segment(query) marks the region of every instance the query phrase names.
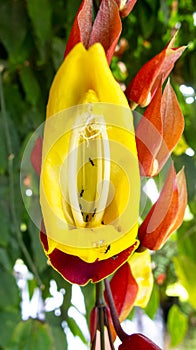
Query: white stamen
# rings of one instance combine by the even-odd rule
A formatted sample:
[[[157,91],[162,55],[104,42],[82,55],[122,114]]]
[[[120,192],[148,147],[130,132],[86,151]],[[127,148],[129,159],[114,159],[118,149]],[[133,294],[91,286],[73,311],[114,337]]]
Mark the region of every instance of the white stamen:
[[[95,222],[101,222],[103,216],[107,201],[109,192],[110,178],[110,150],[108,137],[106,129],[104,118],[101,118],[102,128],[101,127],[102,139],[101,137],[102,144],[101,151],[99,146],[98,152],[98,158],[100,155],[100,163],[101,163],[103,167],[103,171],[102,172],[102,167],[100,167],[100,171],[98,171],[98,175],[97,184],[101,184],[100,198],[99,198],[97,206],[96,205],[97,210],[97,214],[95,217]],[[99,153],[102,153],[101,156]]]
[[[77,168],[78,151],[78,147],[80,135],[77,128],[74,128],[72,134],[70,142],[70,150],[68,162],[68,187],[69,197],[71,208],[75,222],[76,226],[85,227],[85,223],[82,216],[79,204],[78,197],[77,178],[78,166]]]
[[[93,226],[96,226],[100,224],[104,213],[108,198],[110,182],[110,149],[105,120],[102,116],[92,114],[87,117],[81,128],[77,126],[86,115],[80,116],[76,119],[75,127],[72,132],[70,143],[68,163],[68,190],[71,209],[76,226],[85,227],[88,223],[87,217],[93,220]],[[78,188],[78,172],[82,164],[82,189],[86,190],[86,186],[89,186],[85,182],[85,174],[86,170],[84,165],[87,160],[86,155],[87,149],[91,143],[89,141],[94,139],[96,143],[96,152],[95,157],[93,154],[93,159],[96,160],[96,165],[95,169],[96,173],[95,191],[96,195],[94,199],[92,194],[91,202],[86,201],[85,207],[81,211],[81,205],[79,202],[79,198],[78,194],[82,190]],[[86,213],[85,217],[83,217],[82,212]],[[79,164],[79,159],[84,163]],[[90,216],[91,211],[95,214]],[[90,211],[87,210],[87,206],[90,210]]]

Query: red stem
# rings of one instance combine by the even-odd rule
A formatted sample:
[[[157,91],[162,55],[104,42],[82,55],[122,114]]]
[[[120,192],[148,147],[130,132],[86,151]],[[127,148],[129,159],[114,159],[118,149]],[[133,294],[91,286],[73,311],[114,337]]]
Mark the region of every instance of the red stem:
[[[104,280],[106,293],[107,294],[108,302],[112,319],[115,330],[117,334],[121,341],[123,341],[127,336],[127,335],[122,328],[119,320],[118,317],[114,301],[111,290],[109,281],[107,279]]]

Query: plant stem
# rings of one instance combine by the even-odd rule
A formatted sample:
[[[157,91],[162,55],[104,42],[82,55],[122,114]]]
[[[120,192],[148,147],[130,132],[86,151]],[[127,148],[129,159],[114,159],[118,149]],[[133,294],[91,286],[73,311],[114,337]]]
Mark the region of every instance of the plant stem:
[[[109,342],[110,344],[111,350],[115,350],[113,343],[112,335],[108,320],[107,314],[105,314],[105,325],[107,329],[108,333]]]
[[[112,319],[115,330],[117,334],[121,341],[123,341],[127,336],[127,335],[122,328],[119,320],[118,317],[115,305],[112,294],[110,286],[108,279],[106,279],[104,280],[106,293],[107,294],[108,302]]]
[[[37,269],[24,243],[22,237],[21,231],[20,231],[16,213],[15,205],[15,201],[14,178],[14,165],[13,167],[14,153],[12,147],[11,137],[10,135],[9,128],[7,120],[7,115],[6,110],[3,89],[2,76],[2,72],[3,70],[1,66],[0,68],[0,97],[2,116],[3,121],[6,144],[8,155],[8,167],[9,185],[10,205],[10,209],[11,217],[15,231],[17,240],[22,252],[23,253],[30,268],[34,275],[38,285],[42,290],[43,288],[43,284],[38,274]]]
[[[100,281],[100,282],[96,284],[96,306],[98,307],[99,319],[100,340],[101,350],[105,350],[105,343],[104,326],[104,320],[105,304],[103,292],[104,288],[103,287],[103,281]]]

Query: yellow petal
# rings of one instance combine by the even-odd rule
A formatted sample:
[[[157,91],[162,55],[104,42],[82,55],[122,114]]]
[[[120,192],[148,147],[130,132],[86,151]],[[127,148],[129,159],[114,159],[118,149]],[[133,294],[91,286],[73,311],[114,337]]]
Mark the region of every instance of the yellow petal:
[[[40,200],[49,246],[49,253],[57,248],[66,253],[78,256],[87,262],[106,259],[117,254],[134,244],[137,235],[140,188],[137,153],[131,112],[129,108],[125,97],[119,86],[114,79],[108,66],[104,51],[100,44],[95,44],[88,51],[79,43],[69,54],[57,73],[51,88],[48,104],[47,114],[48,118],[45,126],[42,159],[42,169],[40,183]]]
[[[72,50],[65,59],[59,69],[53,81],[50,92],[47,109],[47,118],[66,108],[82,103],[86,93],[90,90],[95,92],[97,96],[97,100],[100,102],[112,103],[128,107],[127,100],[120,88],[118,83],[115,80],[109,68],[103,47],[98,42],[86,50],[80,42]],[[90,102],[96,102],[91,100]]]
[[[150,298],[153,286],[153,277],[151,267],[151,261],[150,254],[148,250],[143,251],[145,252],[138,253],[134,253],[130,259],[129,260],[129,265],[130,263],[132,273],[139,287],[137,297],[134,303],[135,306],[139,306],[145,308],[147,305]]]

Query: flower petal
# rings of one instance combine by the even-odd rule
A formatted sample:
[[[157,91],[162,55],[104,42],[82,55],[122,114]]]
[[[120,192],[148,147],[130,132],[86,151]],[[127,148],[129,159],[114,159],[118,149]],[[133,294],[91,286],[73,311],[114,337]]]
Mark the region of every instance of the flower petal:
[[[132,10],[134,6],[137,1],[138,0],[116,0],[119,5],[121,17],[123,17],[123,18],[129,15],[129,14]]]
[[[75,283],[80,285],[84,285],[91,281],[95,283],[105,278],[109,275],[116,271],[121,265],[125,263],[130,256],[137,248],[139,242],[137,241],[130,247],[124,251],[115,256],[103,261],[97,261],[93,263],[87,263],[75,256],[70,255],[56,249],[50,254],[48,254],[48,243],[47,236],[41,231],[40,237],[46,254],[53,268],[57,270],[65,279],[71,283]]]
[[[184,118],[174,91],[169,81],[168,81],[165,87],[162,98],[161,103],[161,114],[163,126],[163,140],[161,146],[157,155],[156,154],[156,159],[158,164],[159,172],[166,162],[169,156],[175,147],[179,140],[182,134],[184,127]]]
[[[112,103],[128,107],[128,104],[126,98],[123,93],[118,84],[115,80],[109,68],[106,58],[104,50],[100,43],[95,44],[86,50],[81,42],[73,48],[60,67],[53,81],[50,91],[47,109],[47,118],[67,108],[80,104],[84,101],[86,94],[90,91],[94,91],[98,101],[95,102],[105,102]],[[94,101],[90,100],[89,103]]]
[[[41,171],[42,153],[42,142],[43,142],[41,137],[38,137],[36,141],[35,142],[34,146],[31,153],[31,163],[34,169],[38,176],[39,174],[40,176]]]
[[[121,20],[119,14],[119,10],[115,0],[102,0],[100,7],[94,22],[90,39],[89,46],[97,42],[100,42],[104,48],[107,57],[108,63],[110,63],[118,41],[122,28]]]
[[[114,79],[108,65],[103,48],[100,44],[95,44],[87,51],[80,42],[68,55],[57,73],[51,88],[47,110],[48,119],[45,126],[42,162],[42,170],[40,182],[40,201],[48,238],[49,253],[53,252],[56,248],[67,254],[78,256],[86,262],[92,263],[98,260],[106,260],[124,250],[134,243],[137,234],[139,203],[139,176],[137,156],[134,133],[130,109],[120,108],[128,106],[125,96]],[[76,121],[83,122],[82,131],[88,120],[93,118],[94,114],[103,116],[100,131],[105,127],[107,134],[107,143],[110,150],[110,164],[110,181],[114,189],[112,199],[104,208],[103,221],[96,222],[95,226],[88,226],[88,220],[84,219],[79,203],[81,187],[78,191],[78,184],[81,176],[76,175],[77,169],[70,174],[68,163],[70,152],[70,145],[72,140],[81,140],[81,133],[77,134]],[[89,175],[86,182],[93,191],[96,187],[98,167],[90,164],[88,155],[85,165],[84,173]],[[78,211],[81,221],[75,221],[76,216],[72,209],[76,207],[71,201],[71,195],[66,188],[62,191],[64,183],[68,183],[70,177],[68,190],[76,187],[74,194],[77,196]],[[92,103],[96,97],[96,102],[108,102],[111,109],[114,104],[112,111],[105,104]],[[89,118],[89,110],[84,114],[84,109],[88,107],[91,102],[91,118]],[[76,104],[75,110],[67,108]],[[79,145],[74,143],[74,149],[79,149]],[[59,174],[64,174],[62,182]],[[74,138],[73,129],[78,136]],[[106,142],[106,136],[104,136],[104,145]],[[114,228],[110,223],[116,223]],[[107,118],[111,118],[108,125]],[[84,156],[86,151],[82,150]],[[83,162],[85,157],[81,156]],[[69,165],[75,163],[73,160]],[[82,111],[81,115],[78,110]]]
[[[124,339],[121,345],[120,345],[118,349],[121,350],[161,350],[160,347],[159,347],[148,338],[142,334],[138,333],[127,336],[125,339]]]
[[[125,320],[126,318],[129,314],[134,304],[138,291],[138,286],[136,281],[132,274],[131,269],[129,263],[125,263],[124,265],[119,268],[112,278],[110,282],[110,284],[111,290],[119,319],[121,321]],[[107,297],[106,295],[106,299],[107,301]]]
[[[177,48],[173,47],[176,35],[176,33],[171,40],[163,50],[144,65],[133,79],[128,86],[126,90],[126,94],[127,98],[131,101],[132,105],[134,106],[138,104],[142,106],[147,106],[150,102],[158,86],[160,81],[163,83],[173,68],[176,61],[180,56],[186,47],[184,46]]]
[[[90,339],[91,343],[92,343],[96,334],[98,322],[98,307],[96,306],[91,310],[90,317]]]
[[[161,247],[172,233],[179,227],[182,222],[184,215],[185,210],[187,203],[186,183],[183,170],[176,175],[173,164],[170,169],[164,186],[157,201],[153,206],[145,219],[141,225],[139,229],[138,235],[142,246],[154,250],[161,248]]]
[[[184,118],[174,91],[169,81],[168,80],[162,96],[161,84],[160,83],[155,94],[144,114],[136,130],[136,140],[138,152],[138,156],[140,163],[140,172],[142,176],[154,176],[158,174],[164,165],[180,138],[182,134],[184,126]]]
[[[88,48],[90,36],[92,28],[92,0],[83,0],[79,8],[74,21],[68,41],[66,47],[65,54],[65,58],[71,50],[77,43],[82,42],[85,48]]]
[[[163,139],[163,123],[161,115],[161,105],[162,89],[160,83],[159,86],[151,102],[147,108],[137,127],[136,132],[136,143],[138,152],[138,156],[140,165],[140,174],[143,176],[152,176],[157,173],[158,169],[158,164],[156,160],[156,156],[161,146]]]
[[[130,266],[132,273],[133,276],[138,286],[138,290],[136,298],[134,302],[134,306],[138,306],[144,308],[146,307],[150,298],[153,286],[153,276],[151,266],[151,259],[150,254],[148,250],[146,250],[142,252],[135,252],[131,257],[128,262]]]
[[[119,10],[115,0],[102,0],[97,14],[94,22],[92,26],[92,0],[83,0],[75,18],[65,51],[65,57],[77,43],[82,42],[86,49],[96,43],[100,43],[104,47],[107,58],[109,64],[112,57],[120,35],[122,29],[121,20],[119,14]]]

